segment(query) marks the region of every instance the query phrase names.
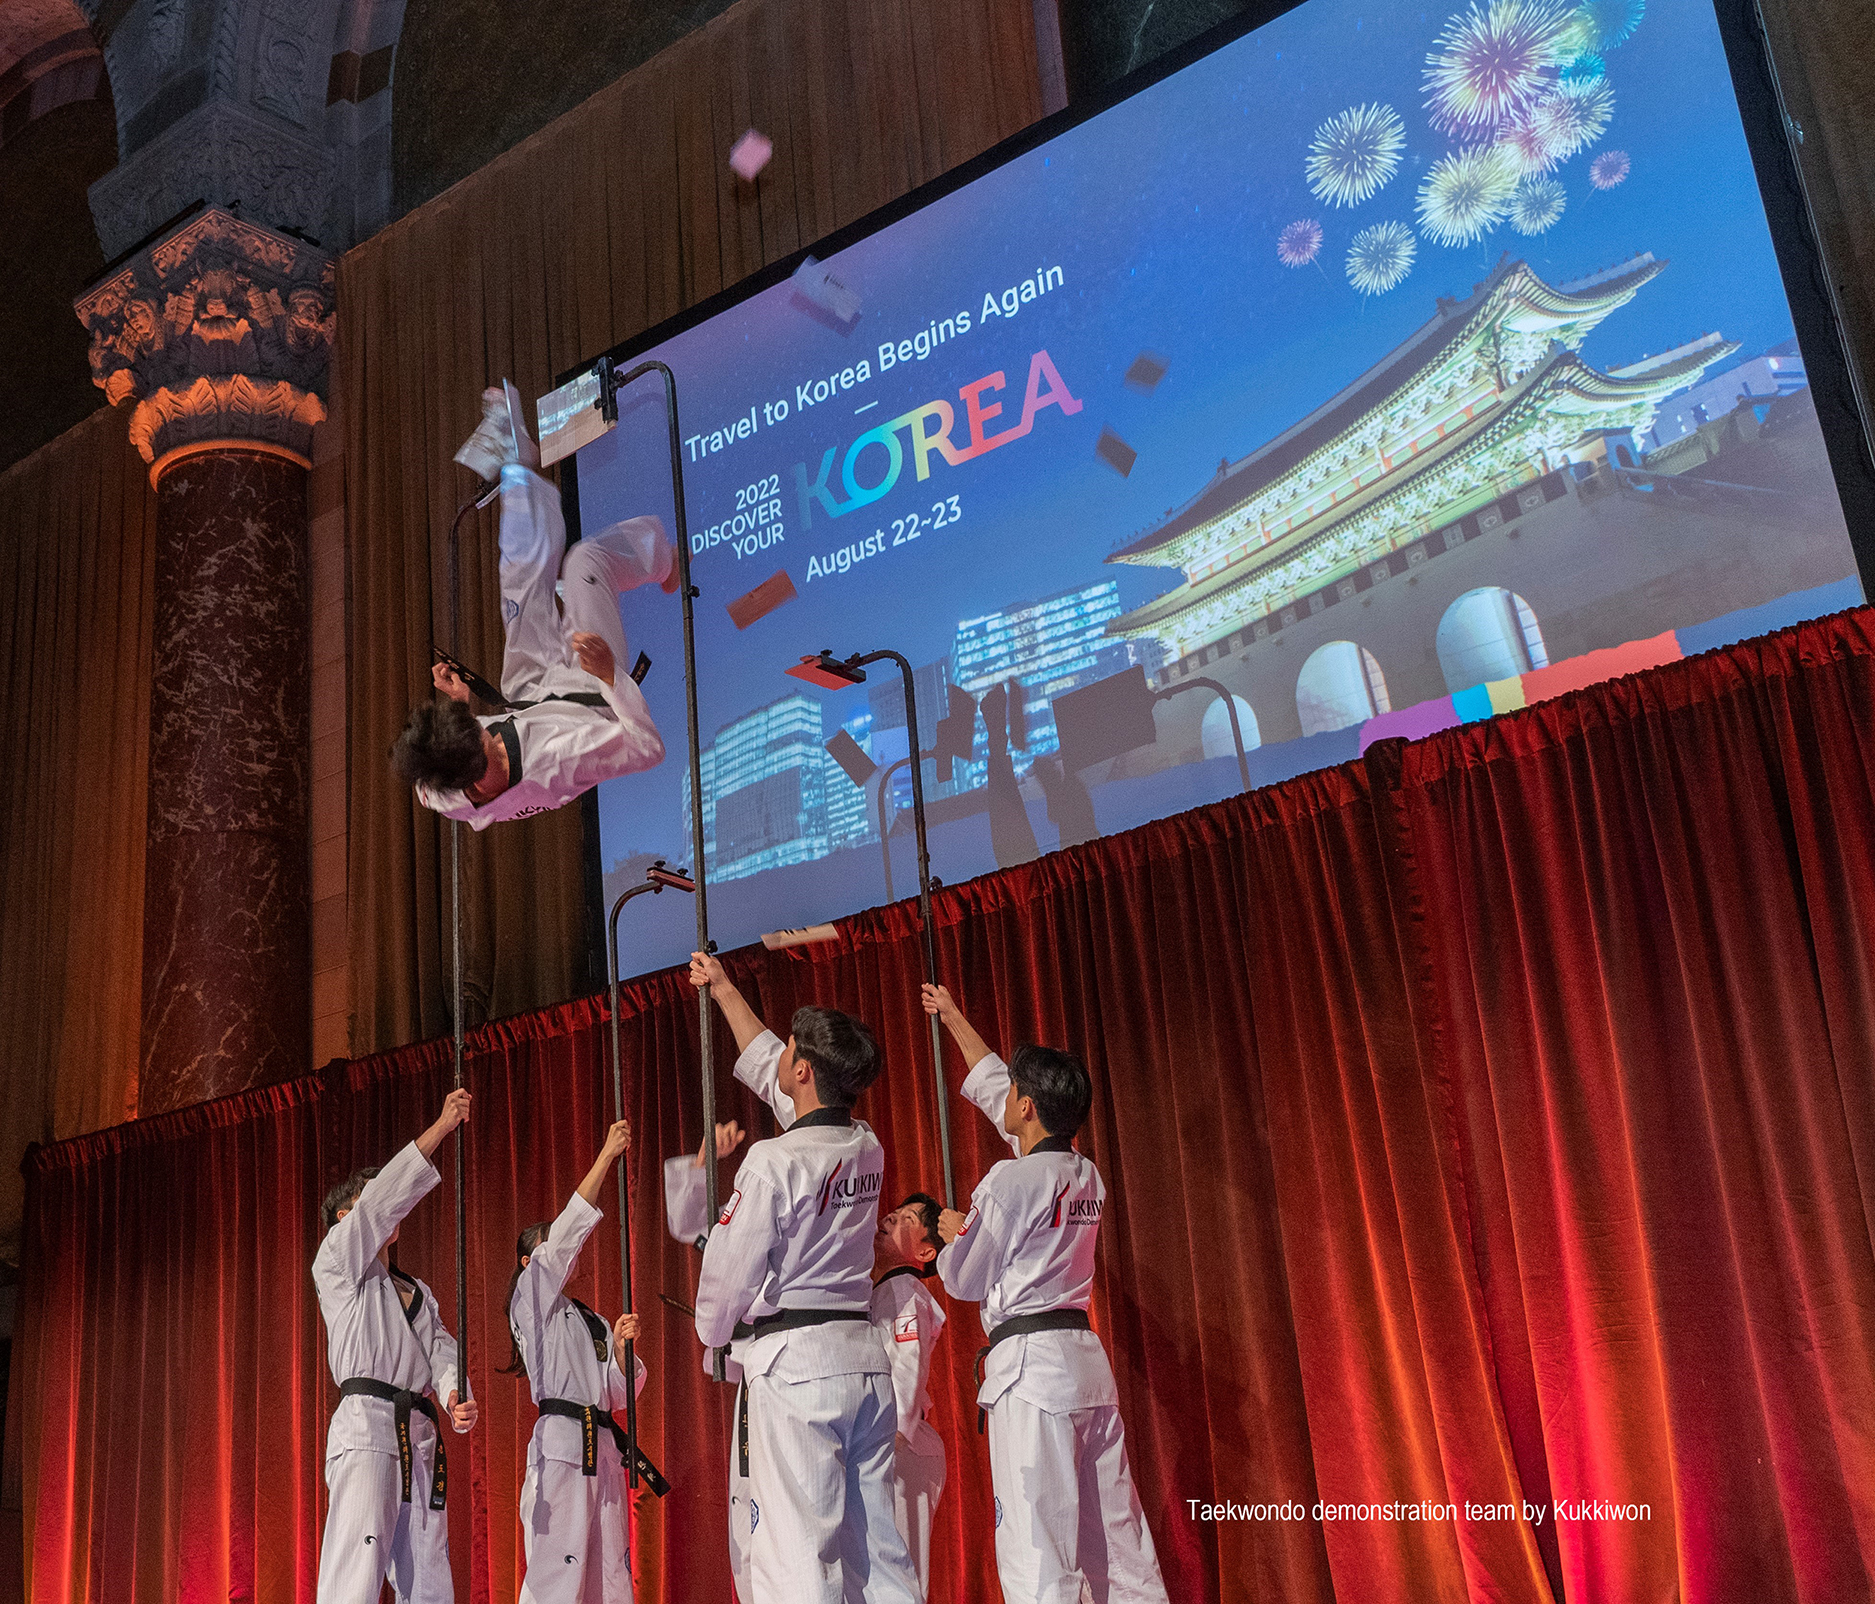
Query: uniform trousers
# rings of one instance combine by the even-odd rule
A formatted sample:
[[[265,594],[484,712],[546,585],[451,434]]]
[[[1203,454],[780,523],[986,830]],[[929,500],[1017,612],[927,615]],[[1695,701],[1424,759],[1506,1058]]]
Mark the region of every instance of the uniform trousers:
[[[752,1501],[749,1477],[742,1473],[741,1462],[742,1458],[735,1421],[732,1416],[728,1473],[728,1528],[731,1569],[738,1604],[753,1604],[754,1596],[751,1578],[750,1557],[754,1526],[758,1513]],[[736,1395],[736,1407],[739,1412],[741,1401],[740,1386]]]
[[[540,693],[543,674],[576,665],[570,637],[580,631],[604,638],[615,658],[615,676],[632,668],[618,600],[621,593],[662,580],[675,560],[658,519],[647,516],[625,520],[598,531],[567,549],[559,492],[539,474],[512,468],[503,475],[500,540],[505,648],[501,687],[505,696],[524,699]]]
[[[932,1456],[911,1451],[903,1437],[895,1435],[893,1490],[894,1524],[905,1542],[917,1578],[919,1599],[928,1599],[930,1582],[930,1535],[934,1514],[946,1480],[946,1463],[942,1448]],[[853,1575],[846,1578],[846,1604],[858,1604],[864,1595]]]
[[[892,1485],[896,1411],[889,1375],[847,1374],[790,1382],[767,1376],[744,1377],[748,1389],[752,1534],[750,1561],[753,1604],[842,1604],[851,1597],[873,1604],[920,1604],[916,1576],[894,1518]]]
[[[1055,1414],[1008,1393],[988,1408],[988,1436],[995,1503],[997,1565],[1006,1604],[1080,1604],[1084,1584],[1094,1604],[1169,1604],[1152,1539],[1128,1467],[1122,1422],[1117,1407],[1108,1404]]]
[[[623,1463],[606,1433],[602,1433],[595,1476],[585,1477],[579,1464],[531,1456],[519,1501],[527,1570],[519,1596],[519,1604],[630,1604],[633,1596],[628,1545],[628,1491]]]
[[[316,1594],[317,1604],[377,1604],[382,1582],[388,1578],[402,1604],[453,1604],[453,1581],[447,1550],[447,1512],[429,1509],[434,1441],[414,1441],[410,1502],[401,1502],[400,1462],[397,1453],[351,1448],[328,1456],[325,1472],[330,1501],[321,1554]]]
[[[935,1510],[940,1500],[946,1480],[946,1462],[942,1447],[932,1456],[914,1452],[902,1438],[895,1438],[894,1514],[898,1530],[905,1541],[917,1576],[920,1600],[928,1598],[930,1583],[930,1538]]]

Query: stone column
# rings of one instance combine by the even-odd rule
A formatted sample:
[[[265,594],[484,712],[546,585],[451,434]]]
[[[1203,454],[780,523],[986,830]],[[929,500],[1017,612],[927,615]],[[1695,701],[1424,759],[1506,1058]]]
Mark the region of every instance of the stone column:
[[[93,378],[114,403],[136,398],[128,433],[151,466],[157,501],[139,1113],[152,1114],[302,1073],[310,1047],[308,864],[309,715],[306,475],[332,338],[333,261],[315,247],[210,207],[130,260],[76,303],[91,336]]]

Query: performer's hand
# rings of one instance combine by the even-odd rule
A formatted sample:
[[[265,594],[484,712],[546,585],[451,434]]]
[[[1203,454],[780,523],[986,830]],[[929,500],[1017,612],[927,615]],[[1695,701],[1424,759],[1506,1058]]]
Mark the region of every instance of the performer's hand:
[[[719,959],[713,955],[700,952],[692,952],[688,976],[693,987],[701,990],[704,986],[727,987],[728,983],[725,971]]]
[[[715,1133],[716,1155],[719,1161],[728,1157],[743,1138],[744,1134],[736,1120],[717,1124]],[[695,1160],[695,1167],[701,1169],[705,1164],[705,1152],[709,1143],[707,1137]]]
[[[466,1433],[476,1422],[479,1416],[479,1405],[475,1399],[462,1400],[458,1391],[452,1390],[448,1402],[448,1413],[455,1431],[459,1433]]]
[[[954,1208],[940,1211],[938,1223],[939,1236],[946,1246],[953,1243],[962,1232],[966,1217]]]
[[[635,1342],[638,1336],[640,1327],[640,1317],[634,1313],[620,1315],[613,1328],[613,1336],[615,1347],[620,1348],[629,1343]]]
[[[417,1140],[418,1149],[426,1159],[432,1159],[446,1136],[468,1120],[472,1101],[471,1094],[465,1089],[457,1089],[449,1093],[436,1120]]]
[[[432,678],[434,687],[445,696],[467,705],[472,701],[471,692],[454,669],[445,663],[438,662],[432,665]]]
[[[570,640],[582,670],[609,686],[613,684],[616,664],[610,647],[601,636],[587,632],[575,632]]]
[[[628,1121],[621,1120],[611,1123],[600,1154],[601,1161],[607,1163],[613,1162],[625,1154],[631,1142],[631,1129]]]
[[[942,1023],[949,1025],[962,1016],[949,990],[941,985],[926,983],[921,986],[921,1001],[926,1013],[937,1017]]]

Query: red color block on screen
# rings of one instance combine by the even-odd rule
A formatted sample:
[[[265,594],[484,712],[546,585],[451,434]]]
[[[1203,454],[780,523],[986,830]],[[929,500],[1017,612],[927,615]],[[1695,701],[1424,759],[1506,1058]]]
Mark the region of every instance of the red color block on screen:
[[[1661,635],[1583,654],[1545,668],[1528,671],[1521,676],[1526,706],[1605,681],[1679,660],[1683,654],[1676,635],[1669,631]]]
[[[759,619],[797,596],[798,593],[785,569],[779,571],[754,589],[727,604],[727,611],[738,629],[745,629]]]

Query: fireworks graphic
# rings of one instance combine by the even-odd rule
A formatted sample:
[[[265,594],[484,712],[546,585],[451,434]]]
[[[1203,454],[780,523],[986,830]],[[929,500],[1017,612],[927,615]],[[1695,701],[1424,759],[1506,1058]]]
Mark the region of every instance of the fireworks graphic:
[[[1534,236],[1545,232],[1560,219],[1565,209],[1566,195],[1563,186],[1553,179],[1542,178],[1527,181],[1519,186],[1511,202],[1509,220],[1512,227],[1520,234]]]
[[[1411,270],[1417,249],[1417,242],[1412,232],[1401,223],[1389,221],[1362,230],[1353,238],[1346,262],[1346,272],[1351,283],[1361,294],[1371,296],[1386,293],[1403,281]]]
[[[1586,0],[1576,11],[1580,26],[1593,42],[1591,48],[1603,51],[1617,48],[1634,34],[1645,15],[1645,0]]]
[[[1311,143],[1306,164],[1307,181],[1313,193],[1328,204],[1353,207],[1369,198],[1389,181],[1397,171],[1405,141],[1404,123],[1390,105],[1364,104],[1343,112],[1319,126]]]
[[[1448,133],[1477,135],[1491,132],[1531,102],[1554,81],[1555,70],[1580,52],[1583,29],[1558,0],[1475,0],[1469,11],[1451,17],[1426,62],[1427,105],[1434,126]]]
[[[1608,127],[1614,111],[1614,91],[1606,80],[1563,79],[1530,110],[1529,122],[1535,136],[1550,149],[1556,161],[1564,160],[1598,140]]]
[[[1589,168],[1590,183],[1598,190],[1606,191],[1618,186],[1628,177],[1631,170],[1631,161],[1627,152],[1622,150],[1610,150],[1599,153],[1591,162]]]
[[[1282,230],[1277,240],[1277,254],[1280,264],[1290,268],[1300,268],[1315,261],[1323,242],[1323,230],[1320,222],[1310,219],[1303,219],[1291,223]]]
[[[1562,69],[1561,75],[1562,81],[1582,81],[1593,82],[1602,80],[1606,75],[1606,63],[1602,55],[1593,51],[1585,51],[1577,56]]]
[[[1483,236],[1505,219],[1517,185],[1517,168],[1510,154],[1499,146],[1480,146],[1442,158],[1429,171],[1419,193],[1417,204],[1421,230],[1437,243],[1448,246],[1463,246]]]
[[[1550,173],[1561,159],[1545,128],[1539,125],[1534,115],[1534,108],[1527,108],[1515,116],[1499,134],[1498,147],[1520,176],[1531,177]]]

